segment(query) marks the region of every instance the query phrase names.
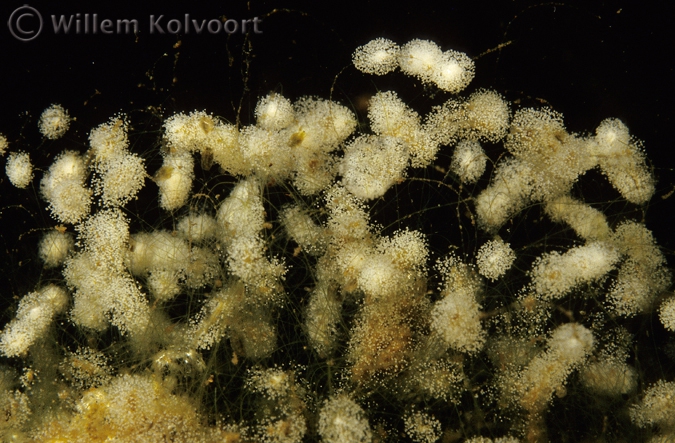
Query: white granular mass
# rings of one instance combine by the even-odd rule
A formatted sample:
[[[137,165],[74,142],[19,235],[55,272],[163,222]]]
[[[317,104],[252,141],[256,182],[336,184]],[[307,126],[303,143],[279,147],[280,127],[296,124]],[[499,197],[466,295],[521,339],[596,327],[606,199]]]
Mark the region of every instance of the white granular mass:
[[[44,110],[40,117],[39,123],[38,124],[40,132],[46,138],[53,140],[57,139],[63,136],[69,127],[71,118],[66,110],[60,104],[53,104]]]
[[[124,153],[111,159],[105,164],[101,178],[95,181],[97,194],[101,194],[103,203],[108,206],[121,206],[136,197],[137,193],[142,189],[147,174],[144,165],[144,160],[136,154]]]
[[[370,122],[371,128],[374,133],[381,136],[389,136],[401,138],[405,140],[410,139],[415,131],[420,129],[420,118],[419,114],[405,104],[398,96],[396,92],[390,91],[379,92],[371,98],[368,113],[368,118]]]
[[[41,240],[39,244],[39,256],[44,261],[46,268],[55,267],[60,265],[64,262],[69,252],[74,248],[74,241],[72,236],[70,233],[54,230],[46,233]]]
[[[23,189],[27,187],[33,178],[33,167],[28,153],[22,152],[17,153],[11,153],[8,158],[6,165],[6,173],[10,181],[15,187]]]
[[[496,142],[502,139],[506,134],[508,129],[511,116],[511,111],[508,103],[499,93],[489,90],[479,90],[471,95],[467,101],[460,107],[465,117],[466,121],[461,123],[462,129],[462,137],[469,139],[473,139],[483,141]]]
[[[4,135],[0,134],[0,156],[3,156],[5,153],[8,147],[8,143],[7,139]]]
[[[128,138],[128,123],[124,116],[112,117],[109,122],[102,124],[95,128],[90,132],[89,139],[92,153],[96,163],[104,163],[113,158],[127,151],[129,145]]]
[[[45,333],[52,322],[54,317],[64,311],[68,302],[67,292],[61,287],[50,284],[35,292],[30,293],[20,300],[15,319],[8,323],[0,333],[0,353],[10,357],[19,356],[25,354],[29,347]]]
[[[370,442],[372,438],[372,433],[363,409],[353,400],[344,395],[339,395],[328,400],[320,410],[319,419],[318,432],[325,443],[351,443]]]
[[[434,42],[418,39],[414,39],[401,48],[398,59],[402,71],[407,74],[418,78],[424,83],[432,83],[441,89],[451,93],[457,93],[464,89],[474,77],[474,62],[466,54],[451,50],[443,52]]]
[[[420,411],[406,414],[404,418],[405,428],[406,433],[414,442],[425,443],[434,443],[441,437],[441,423],[432,415]]]
[[[671,296],[666,302],[662,304],[659,310],[659,317],[661,321],[665,328],[671,331],[675,332],[675,296]]]
[[[345,187],[356,196],[365,200],[381,197],[394,184],[405,177],[404,172],[408,162],[408,153],[403,143],[392,137],[378,137],[366,135],[358,138],[345,148],[345,154],[340,169]]]
[[[377,248],[379,252],[384,254],[391,258],[395,265],[404,270],[425,270],[427,261],[429,254],[427,241],[423,234],[419,231],[411,231],[407,230],[396,231],[392,237],[383,237]]]
[[[64,223],[76,223],[89,214],[91,202],[91,191],[84,185],[87,174],[87,169],[83,158],[78,153],[71,151],[65,151],[58,155],[40,182],[40,190],[43,198],[50,204],[49,208],[55,218]]]
[[[435,43],[430,41],[418,39],[413,39],[402,47],[399,54],[399,62],[401,69],[405,74],[417,77],[425,83],[430,83],[443,60],[443,53],[439,46]]]
[[[117,210],[105,210],[97,213],[89,218],[83,223],[77,226],[79,233],[79,239],[84,242],[84,246],[87,251],[91,253],[93,258],[98,261],[105,264],[108,269],[120,271],[124,268],[125,259],[129,238],[129,227],[127,219],[121,211]]]
[[[64,223],[77,223],[89,214],[91,205],[91,191],[76,180],[67,180],[59,183],[51,190],[52,197],[49,201],[49,208],[55,218]]]
[[[468,86],[475,74],[475,69],[473,60],[467,55],[457,51],[450,50],[444,52],[440,61],[430,79],[442,90],[452,93],[458,93]]]
[[[431,330],[440,337],[448,347],[463,352],[473,353],[481,349],[485,341],[485,331],[481,328],[480,317],[480,307],[472,293],[465,291],[450,292],[442,299],[435,304],[431,312]]]
[[[475,183],[481,177],[485,170],[487,158],[479,142],[470,140],[465,140],[458,143],[454,151],[450,168],[453,172],[459,176],[461,182],[465,184]]]
[[[477,254],[477,263],[480,274],[489,279],[494,281],[505,274],[507,270],[511,267],[516,257],[514,252],[510,245],[499,239],[489,241],[482,245]]]
[[[355,67],[362,72],[369,74],[383,75],[393,71],[398,67],[398,60],[399,46],[394,42],[384,38],[377,38],[364,45],[357,48],[353,55],[353,62]]]
[[[593,242],[586,245],[572,248],[563,254],[553,252],[545,254],[536,260],[530,273],[532,278],[535,292],[547,300],[552,300],[563,296],[580,284],[593,282],[598,280],[615,268],[615,264],[619,260],[620,256],[616,249],[607,243],[599,242]]]
[[[54,196],[54,190],[59,184],[65,181],[70,181],[82,185],[86,179],[87,171],[84,160],[79,154],[73,151],[64,151],[58,155],[41,181],[40,186],[42,195],[47,201],[51,201]]]
[[[159,187],[160,205],[164,210],[173,211],[181,207],[187,202],[192,186],[192,182],[194,178],[194,161],[189,151],[176,154],[169,154],[164,157],[163,166],[159,169],[155,175],[155,181]]]
[[[257,125],[261,128],[274,131],[283,129],[292,124],[295,119],[294,110],[291,101],[279,94],[271,93],[259,100],[255,109],[255,113]]]
[[[646,427],[652,425],[657,425],[663,428],[672,428],[675,424],[675,382],[667,382],[663,380],[659,380],[658,382],[647,389],[644,397],[641,402],[631,407],[629,412],[633,423],[640,427]]]
[[[207,214],[190,214],[180,220],[177,227],[178,232],[185,238],[193,242],[197,243],[214,238],[218,232],[218,225],[214,217]]]

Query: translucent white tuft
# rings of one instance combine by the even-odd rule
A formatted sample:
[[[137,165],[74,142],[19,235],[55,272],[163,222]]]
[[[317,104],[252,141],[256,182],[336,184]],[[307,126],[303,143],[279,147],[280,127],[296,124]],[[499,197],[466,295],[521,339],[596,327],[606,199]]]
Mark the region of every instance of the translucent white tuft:
[[[60,104],[53,104],[44,110],[41,115],[38,124],[39,129],[41,134],[48,139],[54,140],[62,137],[69,128],[71,119],[67,111]]]
[[[377,38],[364,45],[357,48],[352,57],[354,65],[358,70],[367,74],[383,75],[393,71],[398,68],[398,60],[399,46],[394,42],[384,38]]]
[[[405,432],[411,438],[413,442],[420,443],[434,443],[441,437],[441,423],[434,416],[423,412],[417,411],[408,413],[404,416]]]
[[[402,71],[408,75],[414,76],[426,83],[431,83],[443,60],[443,53],[439,46],[435,43],[427,40],[414,39],[403,46],[399,53],[399,64]]]
[[[105,165],[99,168],[101,176],[96,178],[94,182],[95,186],[95,192],[101,195],[103,204],[107,206],[121,206],[125,204],[136,197],[137,193],[142,189],[147,174],[144,165],[144,160],[136,154],[130,153],[123,153],[108,160]]]
[[[418,78],[424,83],[433,83],[441,89],[453,93],[459,92],[465,88],[474,77],[474,63],[466,54],[451,50],[443,52],[436,44],[430,41],[414,39],[402,47],[399,53],[399,65],[404,73]]]
[[[219,231],[218,225],[214,217],[207,214],[189,214],[181,219],[178,223],[177,230],[182,236],[192,242],[199,243],[216,237]]]
[[[264,129],[276,131],[287,127],[292,124],[295,119],[293,107],[290,100],[277,93],[271,93],[258,101],[255,110],[256,121],[258,126]]]
[[[638,426],[643,428],[652,425],[657,425],[663,428],[668,428],[672,429],[675,425],[675,382],[668,382],[661,380],[656,383],[647,389],[643,398],[638,404],[631,407],[629,412],[632,422]]]
[[[84,185],[88,172],[83,159],[78,153],[71,151],[65,151],[58,155],[40,182],[40,189],[42,196],[49,204],[49,208],[56,219],[65,223],[76,223],[89,214],[91,203],[91,191]]]
[[[61,287],[54,285],[48,285],[37,291],[30,293],[20,300],[15,319],[7,324],[0,334],[0,352],[8,357],[12,357],[24,355],[33,343],[42,337],[47,331],[52,322],[54,317],[64,311],[68,302],[67,292]]]
[[[513,263],[516,257],[515,253],[508,243],[504,242],[500,239],[489,241],[482,245],[477,254],[476,261],[480,274],[489,279],[494,281],[503,276]]]
[[[487,161],[487,157],[478,141],[464,140],[458,143],[453,153],[452,160],[450,167],[451,171],[457,175],[463,184],[468,184],[475,183],[484,173]]]
[[[54,230],[47,232],[40,241],[39,246],[39,257],[43,260],[45,267],[50,268],[60,266],[74,247],[74,242],[72,234],[65,232]]]
[[[194,176],[194,161],[190,152],[181,152],[183,153],[165,155],[163,165],[157,172],[154,177],[155,181],[159,187],[160,205],[164,210],[173,211],[181,207],[186,203],[190,193]]]
[[[127,151],[129,145],[128,138],[128,123],[125,116],[112,117],[109,122],[100,125],[91,131],[89,138],[92,154],[96,163],[104,163],[115,157]]]
[[[0,156],[3,156],[5,153],[8,147],[8,143],[7,139],[4,135],[0,134]]]
[[[380,137],[364,135],[356,139],[346,147],[343,159],[340,166],[340,172],[343,177],[343,184],[351,193],[364,200],[369,200],[380,197],[394,184],[404,179],[405,175],[404,171],[408,163],[408,153],[404,144],[398,139],[391,137]]]
[[[319,414],[319,419],[318,432],[325,443],[366,443],[372,441],[372,433],[363,409],[353,400],[345,395],[338,395],[325,402],[321,408]]]
[[[618,251],[608,243],[598,242],[593,242],[586,245],[572,248],[562,254],[555,252],[545,254],[536,260],[530,273],[535,292],[545,300],[552,300],[563,296],[580,284],[591,283],[600,279],[613,269],[620,257]]]
[[[9,181],[16,187],[22,189],[27,187],[32,180],[34,175],[33,170],[33,166],[31,162],[29,154],[24,152],[15,153],[13,152],[8,157],[5,170]]]
[[[452,93],[457,93],[465,89],[474,77],[475,73],[474,61],[468,55],[457,51],[449,50],[444,52],[434,72],[431,76],[431,81],[442,90]]]
[[[566,323],[554,330],[551,337],[548,342],[549,348],[559,354],[559,358],[566,361],[576,363],[582,361],[592,350],[594,346],[594,338],[592,332],[584,326],[577,323]]]
[[[661,306],[659,310],[659,317],[661,321],[665,328],[671,331],[675,332],[675,296],[672,296],[664,302]]]
[[[482,349],[486,336],[480,322],[480,306],[472,293],[461,291],[456,292],[450,292],[442,299],[435,304],[431,312],[431,328],[446,344],[450,348],[463,352],[474,353]]]

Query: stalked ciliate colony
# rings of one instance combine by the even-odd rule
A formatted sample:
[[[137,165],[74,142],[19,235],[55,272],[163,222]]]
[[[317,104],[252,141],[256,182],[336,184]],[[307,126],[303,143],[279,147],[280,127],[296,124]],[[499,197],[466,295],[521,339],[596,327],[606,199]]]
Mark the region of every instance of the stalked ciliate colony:
[[[3,441],[88,442],[104,441],[247,442],[541,442],[560,439],[551,429],[562,404],[588,408],[585,441],[628,441],[636,436],[655,442],[675,440],[675,380],[646,381],[636,363],[638,318],[654,311],[664,330],[675,332],[675,301],[665,257],[641,216],[655,191],[655,178],[641,143],[623,122],[611,116],[581,135],[567,131],[561,114],[546,106],[528,107],[510,103],[498,92],[486,88],[461,96],[475,74],[471,57],[422,39],[400,44],[380,37],[354,50],[353,64],[369,82],[398,70],[444,100],[421,114],[391,90],[378,90],[370,99],[365,123],[346,104],[311,96],[292,101],[277,92],[258,98],[254,125],[236,125],[205,110],[165,116],[153,153],[129,146],[130,116],[118,114],[90,130],[88,145],[52,153],[51,165],[41,170],[32,166],[30,147],[2,139],[7,179],[19,190],[35,188],[52,219],[34,250],[51,276],[13,304],[13,314],[0,332],[0,434]],[[418,228],[402,202],[394,225],[374,218],[378,202],[411,197],[412,184],[443,194],[446,225],[472,241],[435,247],[438,230]],[[37,125],[44,139],[57,139],[66,134],[73,117],[56,103],[44,111]],[[587,202],[577,187],[590,177],[615,193],[606,200]],[[155,194],[154,211],[137,212],[131,204],[145,187]],[[147,159],[161,156],[162,163],[150,168]],[[526,244],[511,232],[528,232]]]

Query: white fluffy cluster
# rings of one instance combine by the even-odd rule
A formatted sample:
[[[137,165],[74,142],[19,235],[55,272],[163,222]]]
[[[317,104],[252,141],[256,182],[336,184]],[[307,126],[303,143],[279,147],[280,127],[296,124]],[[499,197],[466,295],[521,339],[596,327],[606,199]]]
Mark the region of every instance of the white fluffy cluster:
[[[394,91],[379,92],[371,98],[368,114],[372,131],[377,135],[383,137],[391,137],[402,141],[407,149],[410,159],[411,166],[416,168],[428,166],[435,159],[439,145],[432,138],[428,130],[422,127],[419,115],[402,101]]]
[[[434,304],[431,313],[431,329],[448,347],[463,352],[474,353],[482,349],[486,338],[486,334],[481,325],[480,318],[480,305],[477,298],[480,294],[481,288],[480,280],[471,267],[463,263],[456,256],[451,256],[439,265],[445,281],[445,286],[442,293],[443,298]]]
[[[383,75],[393,71],[399,67],[405,74],[416,77],[424,83],[434,83],[438,88],[451,93],[457,93],[464,89],[470,83],[474,76],[474,62],[465,54],[454,50],[442,51],[436,43],[426,40],[415,39],[400,47],[392,41],[384,38],[377,38],[356,49],[353,55],[354,66],[360,71],[368,74]]]
[[[265,212],[262,202],[261,194],[262,190],[258,179],[254,176],[239,182],[218,209],[217,220],[221,229],[222,241],[226,248],[227,254],[227,262],[231,272],[259,297],[260,303],[268,303],[278,299],[283,291],[279,282],[284,276],[286,269],[282,262],[275,258],[268,259],[265,252],[265,244],[262,234],[265,222]]]
[[[254,392],[262,393],[267,398],[273,400],[286,397],[294,383],[294,375],[293,371],[286,371],[278,367],[263,369],[256,368],[248,371],[247,386]]]
[[[620,257],[618,251],[610,244],[602,242],[592,242],[586,245],[572,248],[562,254],[555,252],[545,254],[537,259],[530,272],[533,284],[533,288],[537,295],[546,300],[551,300],[562,297],[579,285],[594,282],[600,279],[614,268]]]
[[[295,114],[291,101],[279,94],[272,93],[259,100],[255,109],[255,114],[257,125],[264,130],[279,131],[291,125],[295,119]]]
[[[14,152],[9,154],[6,164],[5,171],[10,182],[16,187],[22,189],[26,188],[34,178],[33,167],[29,153],[21,152],[16,153]]]
[[[100,175],[100,178],[94,178],[94,190],[96,194],[100,194],[102,203],[107,206],[123,206],[129,201],[135,198],[137,194],[144,185],[144,181],[147,176],[144,165],[144,160],[139,156],[133,153],[124,152],[98,164],[97,171]]]
[[[594,153],[597,157],[598,164],[612,185],[630,202],[640,204],[648,202],[655,190],[655,180],[648,168],[641,144],[641,142],[631,137],[625,124],[618,119],[607,119],[600,123],[596,131]]]
[[[97,213],[78,226],[79,238],[78,244],[83,250],[68,260],[63,273],[69,287],[74,290],[74,297],[71,317],[75,324],[88,328],[101,331],[107,328],[109,324],[116,326],[123,335],[128,333],[132,336],[138,336],[144,333],[150,320],[150,309],[146,298],[135,279],[128,272],[126,266],[126,256],[129,244],[129,234],[128,221],[118,209],[109,209]]]
[[[49,328],[55,316],[63,312],[68,304],[68,293],[62,288],[55,285],[48,285],[37,291],[30,293],[20,300],[15,319],[6,325],[0,334],[0,352],[8,357],[14,357],[24,355],[33,343],[46,333],[47,328]]]
[[[466,88],[474,76],[474,62],[465,54],[454,50],[443,51],[433,42],[425,40],[414,39],[403,46],[399,53],[399,66],[404,73],[418,78],[425,83],[432,83],[441,89],[453,93],[457,93]]]
[[[102,124],[90,131],[89,140],[91,149],[91,153],[95,162],[104,163],[127,151],[129,145],[128,136],[128,122],[124,115],[112,117],[107,123]]]
[[[646,392],[641,402],[631,408],[630,411],[631,420],[639,427],[646,427],[652,425],[658,425],[662,431],[667,430],[672,433],[675,429],[675,382],[667,382],[660,380],[649,388]]]
[[[45,138],[53,140],[60,138],[66,133],[69,128],[71,119],[67,111],[60,104],[53,104],[44,110],[41,115],[38,124],[40,132]]]
[[[234,125],[226,124],[204,112],[196,112],[189,114],[176,114],[164,123],[165,135],[170,151],[165,157],[165,163],[155,177],[164,195],[176,195],[176,197],[165,197],[164,209],[174,210],[185,204],[190,192],[193,173],[191,153],[198,152],[202,155],[202,166],[215,162],[225,171],[238,176],[256,175],[263,180],[271,179],[280,181],[292,179],[296,188],[303,194],[313,195],[330,186],[337,173],[336,167],[337,159],[332,153],[353,131],[356,125],[356,119],[353,113],[345,107],[330,101],[306,97],[300,99],[294,104],[279,94],[270,94],[260,100],[255,110],[256,124],[237,129]]]
[[[478,268],[480,274],[492,281],[494,281],[503,276],[513,263],[516,257],[515,253],[509,244],[500,239],[496,239],[487,242],[480,247],[476,257],[476,261]]]
[[[665,328],[671,331],[675,332],[675,297],[671,296],[660,306],[659,311],[659,317],[661,321]]]
[[[322,280],[313,290],[310,294],[305,317],[305,325],[311,347],[322,357],[328,356],[337,347],[338,331],[338,326],[342,318],[342,301],[337,291],[337,287]]]
[[[563,222],[570,226],[576,233],[581,238],[588,241],[599,240],[607,240],[611,234],[611,230],[608,224],[606,216],[599,210],[587,204],[568,195],[562,195],[545,203],[544,208],[547,215],[555,222]]]
[[[218,224],[214,217],[206,214],[189,214],[178,221],[177,230],[182,236],[191,242],[200,243],[215,238],[218,233]]]
[[[346,146],[343,159],[341,163],[340,170],[343,177],[343,184],[352,194],[364,200],[369,200],[380,197],[394,184],[404,180],[405,172],[408,162],[408,154],[406,146],[398,139],[391,137],[379,137],[364,135],[356,139]]]
[[[398,58],[400,49],[396,43],[388,39],[382,38],[376,38],[364,45],[357,48],[352,56],[354,65],[359,71],[369,74],[379,75],[383,75],[393,71],[398,68],[399,64]]]
[[[642,224],[630,221],[626,221],[618,225],[613,234],[612,239],[617,248],[625,258],[619,268],[618,274],[611,286],[607,298],[610,308],[619,315],[632,316],[649,310],[653,301],[661,292],[666,290],[671,282],[671,273],[666,267],[666,261],[651,232]]]
[[[487,157],[478,141],[468,140],[464,140],[459,142],[454,150],[450,167],[451,171],[457,175],[463,184],[471,184],[476,182],[484,173],[487,161]]]
[[[518,374],[512,386],[504,386],[522,407],[530,413],[538,413],[544,410],[556,391],[563,388],[567,381],[569,374],[580,365],[593,350],[595,341],[592,332],[580,324],[574,323],[566,323],[554,330],[547,343],[548,349],[533,359],[522,373]]]
[[[609,396],[617,396],[631,393],[636,389],[638,375],[636,370],[631,366],[615,358],[608,357],[591,362],[580,371],[580,379],[585,388],[594,393]]]
[[[62,264],[74,247],[74,242],[72,234],[56,230],[50,230],[42,238],[39,244],[39,255],[47,268],[57,267]]]
[[[434,443],[441,437],[441,422],[431,415],[420,411],[416,411],[404,415],[405,433],[411,438],[413,442],[420,443]]]
[[[8,147],[8,142],[6,137],[2,134],[0,134],[0,156],[4,156],[5,153]]]
[[[282,223],[291,238],[305,250],[313,254],[322,252],[325,246],[326,234],[323,228],[314,222],[306,210],[299,205],[293,205],[287,207],[282,211],[281,218]]]
[[[84,159],[74,151],[63,151],[56,159],[45,174],[40,184],[41,195],[49,204],[49,208],[56,219],[65,223],[77,223],[90,213],[91,201],[91,191],[84,185],[88,174]]]
[[[511,112],[509,104],[500,94],[494,91],[479,89],[466,99],[458,97],[450,99],[440,106],[435,107],[427,116],[424,125],[425,130],[430,134],[434,141],[442,145],[451,145],[460,140],[469,140],[494,143],[503,139],[507,134],[511,117]]]
[[[218,343],[225,335],[228,327],[232,325],[237,319],[237,313],[244,303],[245,292],[244,287],[241,283],[236,283],[212,294],[201,310],[199,314],[192,320],[187,334],[190,339],[191,348],[198,349],[209,349]]]
[[[164,210],[173,211],[182,207],[186,203],[192,188],[192,183],[194,176],[194,160],[192,156],[189,152],[182,152],[165,154],[162,167],[155,174],[154,179],[159,187],[160,205]]]
[[[324,403],[319,412],[319,419],[318,432],[325,443],[366,443],[372,441],[372,433],[367,419],[363,410],[354,400],[343,394],[335,396]]]

